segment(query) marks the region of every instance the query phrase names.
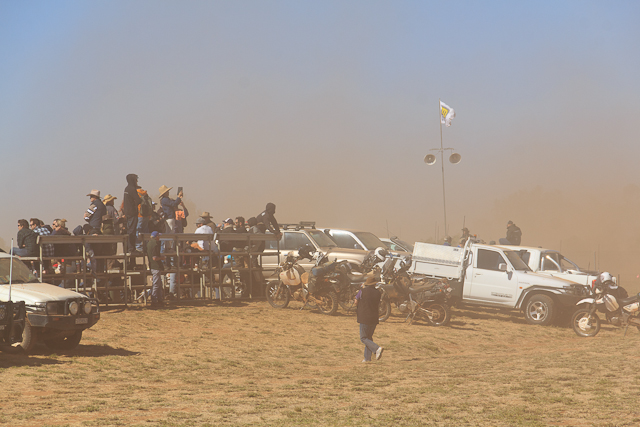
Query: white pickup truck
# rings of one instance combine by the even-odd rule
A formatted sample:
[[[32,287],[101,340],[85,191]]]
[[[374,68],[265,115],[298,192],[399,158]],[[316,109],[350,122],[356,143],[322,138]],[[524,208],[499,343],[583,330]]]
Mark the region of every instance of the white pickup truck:
[[[0,253],[0,301],[24,302],[24,311],[26,308],[26,319],[22,322],[16,322],[11,337],[15,347],[27,352],[31,350],[36,342],[40,340],[52,350],[69,350],[75,348],[81,340],[83,330],[91,327],[100,320],[100,315],[97,301],[79,293],[53,285],[39,282],[26,265],[15,256],[11,263],[11,255],[4,253]]]
[[[504,249],[517,251],[525,263],[535,272],[565,279],[590,287],[592,283],[598,276],[598,272],[581,269],[577,264],[567,258],[559,252],[555,250],[540,248],[520,246],[499,246]]]
[[[452,298],[466,305],[507,308],[522,310],[528,323],[546,325],[552,322],[556,313],[564,307],[571,308],[584,292],[584,287],[568,280],[534,272],[522,259],[519,253],[510,247],[479,244],[468,241],[464,248],[445,246],[416,242],[413,254],[411,273],[439,278],[446,278],[453,289]]]

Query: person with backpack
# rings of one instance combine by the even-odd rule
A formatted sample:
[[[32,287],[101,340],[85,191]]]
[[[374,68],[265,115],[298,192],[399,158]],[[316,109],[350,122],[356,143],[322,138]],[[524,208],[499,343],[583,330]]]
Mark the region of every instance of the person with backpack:
[[[136,241],[136,250],[143,253],[143,244],[140,234],[150,233],[149,223],[154,210],[152,200],[147,191],[138,187],[137,192],[141,201],[139,205],[138,205]]]

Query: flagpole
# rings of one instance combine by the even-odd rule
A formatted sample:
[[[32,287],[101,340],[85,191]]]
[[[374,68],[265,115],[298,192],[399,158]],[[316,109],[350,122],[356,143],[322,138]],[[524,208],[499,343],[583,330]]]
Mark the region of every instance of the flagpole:
[[[447,228],[446,205],[445,186],[444,163],[444,151],[443,147],[442,126],[442,112],[441,99],[439,99],[439,113],[440,131],[441,147],[440,151],[441,155],[442,184],[443,194],[443,199],[444,221],[444,230],[445,238],[447,235]]]

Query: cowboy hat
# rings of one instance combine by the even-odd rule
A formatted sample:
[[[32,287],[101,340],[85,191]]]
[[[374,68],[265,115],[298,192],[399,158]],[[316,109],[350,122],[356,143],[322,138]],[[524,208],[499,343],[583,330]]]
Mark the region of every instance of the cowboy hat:
[[[166,193],[167,193],[174,187],[167,187],[166,185],[162,185],[159,189],[160,196],[162,196]]]
[[[100,191],[95,189],[90,190],[92,191],[86,196],[93,196],[99,198],[100,198]]]
[[[211,218],[211,216],[209,212],[205,211],[199,216],[202,218]]]
[[[364,286],[368,286],[377,284],[379,281],[379,277],[376,275],[369,275],[364,283]]]
[[[104,197],[103,202],[105,203],[109,202],[109,201],[117,199],[117,197],[110,195],[112,194],[108,194]]]

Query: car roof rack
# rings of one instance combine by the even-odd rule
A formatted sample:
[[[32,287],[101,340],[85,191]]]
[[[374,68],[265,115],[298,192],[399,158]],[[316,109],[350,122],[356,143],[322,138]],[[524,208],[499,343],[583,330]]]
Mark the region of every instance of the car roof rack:
[[[280,227],[284,230],[299,230],[307,228],[308,229],[315,229],[315,221],[301,221],[298,223],[292,223],[280,224]]]

